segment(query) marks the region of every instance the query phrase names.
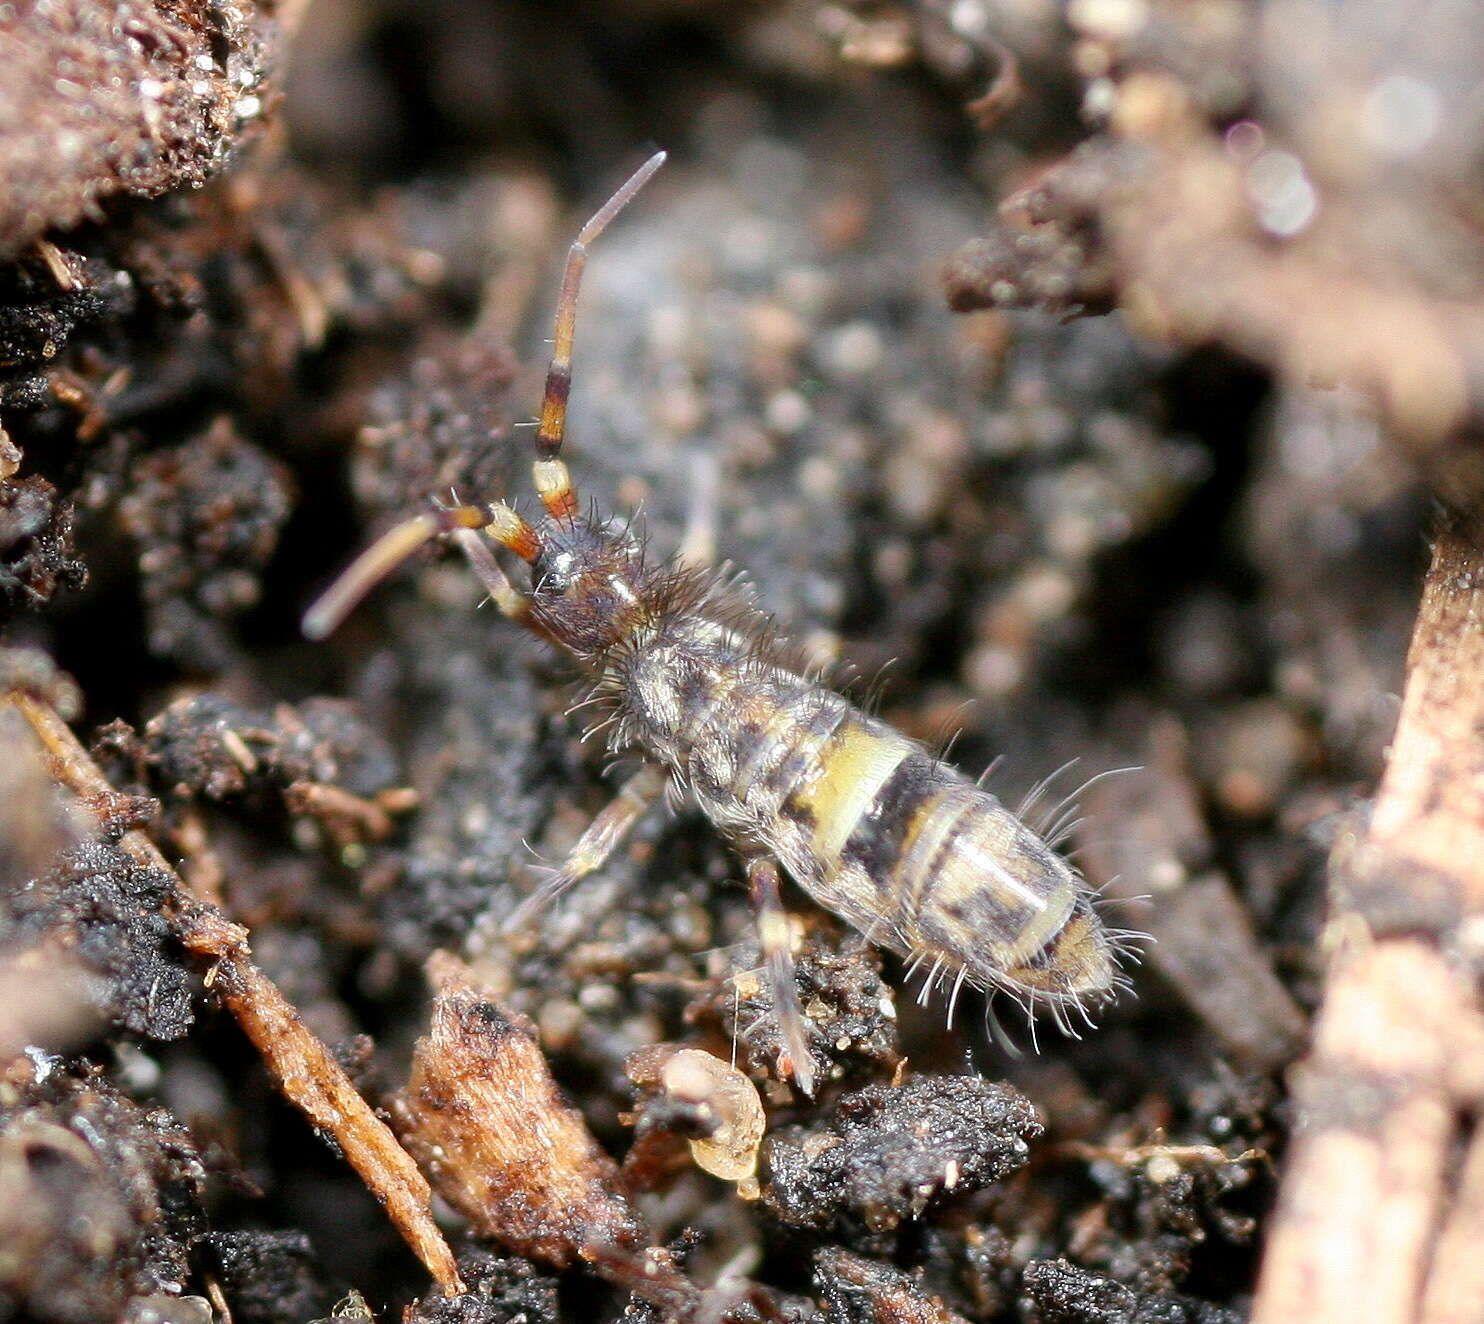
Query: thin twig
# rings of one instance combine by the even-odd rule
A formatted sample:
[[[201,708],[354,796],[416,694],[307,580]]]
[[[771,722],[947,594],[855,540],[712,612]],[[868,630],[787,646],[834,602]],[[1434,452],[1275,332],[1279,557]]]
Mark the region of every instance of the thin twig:
[[[364,1100],[323,1043],[308,1028],[275,985],[251,960],[247,929],[228,920],[216,907],[194,895],[145,833],[131,829],[120,838],[119,847],[141,866],[165,872],[175,881],[180,899],[179,932],[186,947],[214,962],[206,980],[235,1017],[288,1098],[317,1127],[333,1135],[351,1165],[387,1211],[397,1229],[447,1296],[464,1292],[453,1254],[431,1216],[431,1189],[414,1162]],[[44,701],[19,691],[5,697],[29,723],[47,752],[53,778],[86,801],[113,794],[112,787],[66,723]]]

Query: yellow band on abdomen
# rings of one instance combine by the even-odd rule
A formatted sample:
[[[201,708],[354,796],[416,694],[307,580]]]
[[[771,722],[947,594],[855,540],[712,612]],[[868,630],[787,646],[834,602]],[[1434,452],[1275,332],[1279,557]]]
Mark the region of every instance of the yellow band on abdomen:
[[[820,756],[820,769],[810,785],[796,789],[792,799],[813,814],[812,849],[827,873],[837,859],[863,813],[873,805],[879,791],[899,765],[916,748],[906,738],[888,730],[871,730],[853,715],[837,731]]]

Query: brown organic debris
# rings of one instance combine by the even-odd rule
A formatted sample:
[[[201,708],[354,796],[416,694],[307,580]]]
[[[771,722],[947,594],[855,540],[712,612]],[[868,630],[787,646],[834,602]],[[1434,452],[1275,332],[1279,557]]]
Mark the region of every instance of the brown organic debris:
[[[352,1166],[387,1209],[395,1225],[444,1291],[451,1294],[462,1290],[453,1255],[431,1218],[431,1190],[411,1159],[357,1091],[333,1056],[251,960],[245,930],[226,919],[215,907],[190,896],[156,846],[137,828],[122,833],[118,848],[138,866],[175,880],[175,909],[180,938],[188,949],[213,961],[208,978],[260,1054],[287,1097],[317,1126],[333,1136]],[[52,776],[71,793],[92,801],[110,797],[113,791],[76,737],[50,706],[29,694],[12,690],[6,701],[29,723],[49,757]]]
[[[1368,825],[1341,840],[1330,864],[1339,907],[1330,927],[1337,945],[1311,1054],[1293,1080],[1301,1123],[1287,1167],[1254,1310],[1255,1324],[1277,1324],[1299,1318],[1324,1324],[1365,1319],[1373,1324],[1452,1320],[1465,1301],[1479,1302],[1476,1257],[1457,1253],[1479,1222],[1476,1162],[1454,1177],[1460,1114],[1484,1097],[1484,1024],[1474,987],[1476,933],[1484,906],[1484,744],[1484,550],[1478,522],[1456,521],[1439,531],[1413,637],[1407,686],[1387,769]],[[1448,1191],[1459,1185],[1450,1213]]]
[[[691,1289],[652,1246],[646,1228],[624,1193],[616,1164],[601,1150],[580,1114],[561,1096],[535,1038],[475,985],[466,966],[447,952],[432,956],[427,969],[436,991],[429,1033],[416,1044],[409,1082],[390,1105],[398,1134],[431,1176],[443,1198],[465,1216],[477,1233],[559,1269],[583,1260],[644,1296],[673,1307],[691,1300]]]
[[[128,1098],[98,1070],[71,1066],[41,1054],[13,1065],[0,1081],[0,1293],[16,1316],[79,1323],[100,1318],[125,1319],[130,1298],[145,1298],[180,1310],[179,1291],[190,1275],[191,1242],[203,1227],[204,1164],[187,1130],[164,1109],[143,1107]]]
[[[261,596],[261,571],[273,554],[293,503],[292,484],[284,468],[237,434],[228,419],[219,419],[204,433],[178,446],[153,451],[132,465],[119,514],[123,528],[137,548],[146,627],[153,650],[206,673],[227,666],[234,650],[225,622],[257,605]]]
[[[74,510],[71,502],[59,496],[53,484],[35,475],[26,478],[0,477],[0,606],[18,606],[35,609],[47,604],[60,589],[79,589],[86,581],[86,571],[74,543]]]
[[[1479,12],[1465,3],[1432,9],[1414,44],[1396,41],[1382,6],[1365,6],[1342,22],[1316,0],[1284,0],[1250,24],[1234,5],[1196,14],[1171,5],[1083,6],[1073,16],[1099,131],[1002,204],[1000,223],[953,258],[945,271],[950,303],[957,308],[1030,307],[1075,314],[1118,305],[1141,334],[1189,346],[1220,342],[1266,366],[1293,387],[1347,385],[1367,396],[1395,436],[1423,450],[1443,488],[1477,491],[1478,466],[1452,444],[1484,416],[1477,380],[1484,353],[1484,271],[1464,199],[1478,196],[1468,165],[1473,122],[1463,99],[1471,78],[1457,69],[1461,50],[1478,46]],[[1233,43],[1251,42],[1247,59]]]
[[[825,1303],[825,1317],[829,1324],[964,1324],[964,1318],[939,1299],[930,1295],[910,1277],[893,1266],[835,1249],[826,1249],[817,1256],[815,1268],[816,1283]]]
[[[8,1063],[29,1046],[52,1052],[71,1046],[96,1028],[96,1009],[90,1002],[86,971],[55,934],[19,934],[13,906],[0,919],[0,1064]],[[74,845],[89,816],[78,807],[65,805],[21,716],[9,705],[0,707],[0,893],[8,902],[26,883],[50,869],[65,848]],[[12,653],[3,655],[0,666],[13,674],[25,664]]]
[[[52,228],[65,228],[98,215],[100,203],[114,195],[154,196],[175,188],[197,187],[221,167],[244,131],[263,111],[262,86],[277,26],[267,7],[249,3],[214,5],[197,2],[64,0],[56,4],[8,6],[0,15],[0,49],[5,50],[5,78],[0,81],[0,255],[15,255]]]
[[[210,981],[256,1047],[288,1098],[315,1125],[332,1134],[358,1173],[383,1204],[405,1239],[448,1295],[463,1291],[452,1254],[431,1218],[431,1189],[383,1122],[369,1108],[332,1055],[260,970],[248,960],[244,931],[215,915],[203,913],[186,938],[193,950],[217,958]]]

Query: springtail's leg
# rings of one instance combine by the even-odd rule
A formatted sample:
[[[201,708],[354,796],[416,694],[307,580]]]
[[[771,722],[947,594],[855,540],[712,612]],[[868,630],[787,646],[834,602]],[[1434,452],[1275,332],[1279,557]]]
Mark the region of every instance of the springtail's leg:
[[[484,537],[470,529],[459,528],[453,536],[478,579],[502,614],[517,621],[524,621],[529,614],[530,606],[527,598],[517,590],[495,560]]]
[[[508,932],[520,929],[537,913],[573,884],[601,866],[662,794],[667,783],[667,774],[659,765],[646,763],[624,783],[615,797],[593,820],[575,845],[562,867],[516,908],[502,927]]]
[[[816,1065],[808,1045],[804,1017],[798,994],[789,921],[780,896],[778,866],[771,859],[756,856],[749,860],[747,868],[752,899],[757,913],[758,932],[784,1052],[780,1060],[780,1070],[791,1075],[800,1090],[811,1098],[814,1092]]]

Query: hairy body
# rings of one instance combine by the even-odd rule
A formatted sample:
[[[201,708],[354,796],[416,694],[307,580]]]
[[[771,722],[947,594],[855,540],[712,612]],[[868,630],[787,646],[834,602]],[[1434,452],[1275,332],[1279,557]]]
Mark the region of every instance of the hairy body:
[[[639,748],[661,763],[724,835],[745,853],[765,852],[820,904],[900,955],[930,959],[939,975],[983,989],[1003,988],[1029,1001],[1095,999],[1110,991],[1118,974],[1112,949],[1081,882],[1063,859],[995,798],[917,744],[810,679],[767,661],[746,635],[698,615],[663,616],[601,661],[602,686],[615,708],[615,748]]]
[[[502,612],[571,656],[588,674],[611,749],[641,753],[646,762],[585,832],[565,865],[509,919],[518,926],[562,889],[599,866],[663,791],[690,795],[745,861],[784,1052],[779,1068],[812,1093],[816,1069],[795,981],[789,925],[779,892],[779,866],[815,899],[883,946],[930,967],[925,989],[951,979],[954,1000],[964,985],[1013,995],[1031,1014],[1042,1005],[1068,1030],[1068,1012],[1103,1003],[1127,983],[1116,962],[1123,936],[1104,929],[1082,880],[1046,842],[986,790],[786,660],[768,620],[717,577],[645,558],[643,538],[634,527],[582,514],[567,466],[561,459],[576,301],[587,246],[663,162],[661,153],[644,165],[585,226],[568,257],[535,449],[533,479],[546,514],[533,526],[506,504],[437,508],[398,525],[359,557],[305,618],[306,634],[323,637],[373,584],[417,547],[438,535],[451,535]],[[527,586],[512,584],[490,550],[491,541],[528,565]]]

